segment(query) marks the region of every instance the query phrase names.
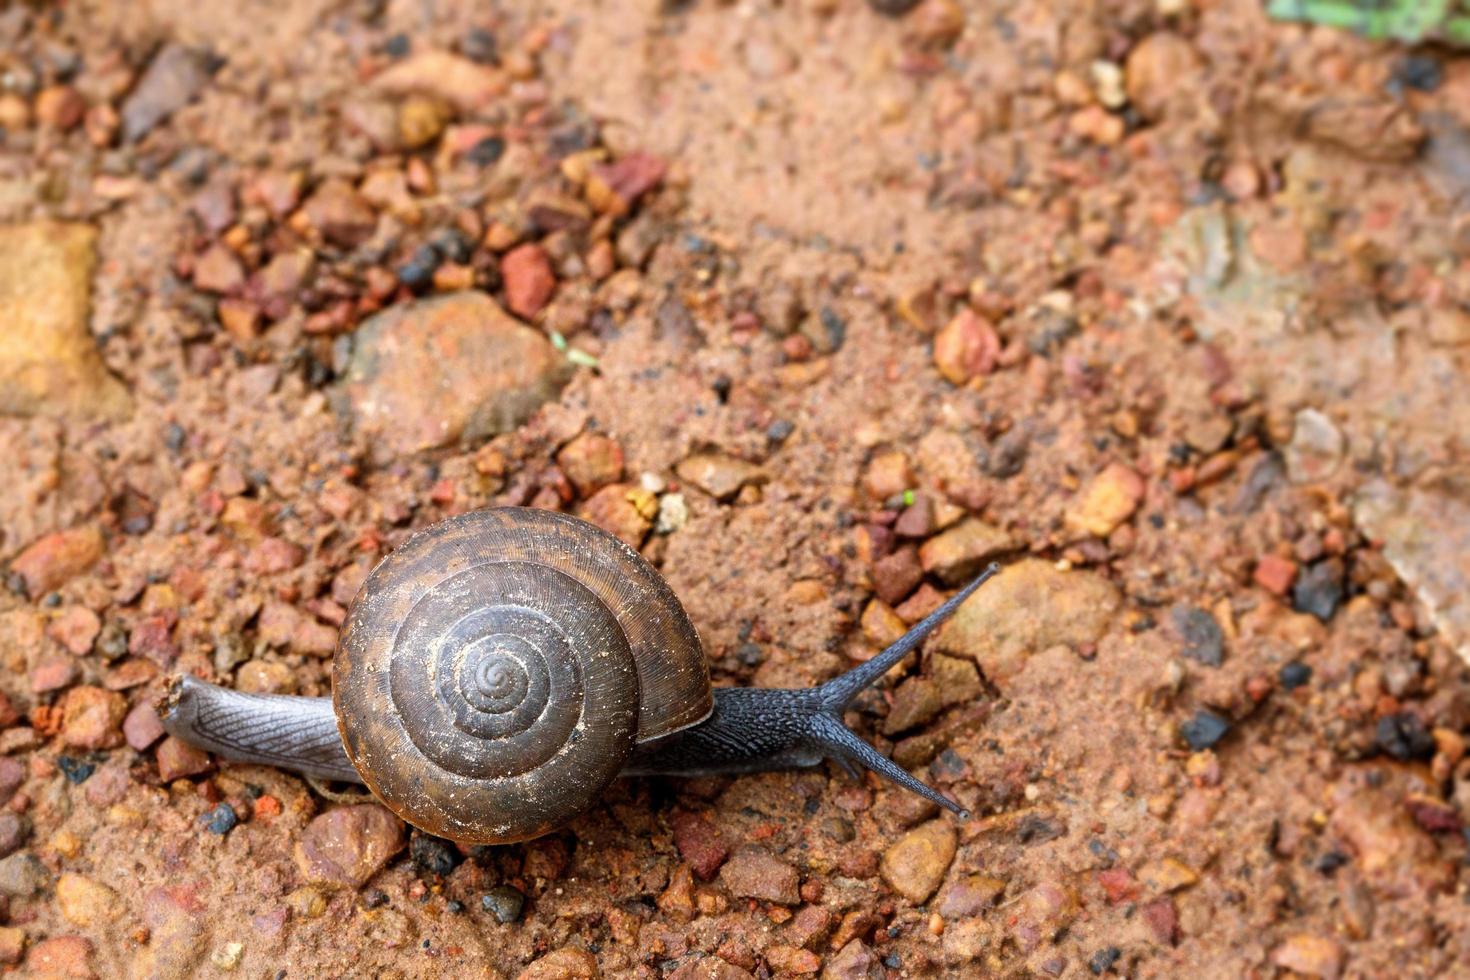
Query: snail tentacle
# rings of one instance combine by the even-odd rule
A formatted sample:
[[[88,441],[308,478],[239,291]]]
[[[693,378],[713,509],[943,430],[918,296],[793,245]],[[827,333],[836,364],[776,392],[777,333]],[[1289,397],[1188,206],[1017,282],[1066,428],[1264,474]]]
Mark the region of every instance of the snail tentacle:
[[[663,740],[638,746],[623,775],[712,775],[810,767],[829,757],[853,775],[855,765],[868,769],[967,819],[969,811],[915,778],[844,725],[843,713],[855,696],[919,646],[923,639],[1000,569],[994,564],[878,655],[821,686],[805,690],[729,688],[715,689],[715,711],[705,723]]]

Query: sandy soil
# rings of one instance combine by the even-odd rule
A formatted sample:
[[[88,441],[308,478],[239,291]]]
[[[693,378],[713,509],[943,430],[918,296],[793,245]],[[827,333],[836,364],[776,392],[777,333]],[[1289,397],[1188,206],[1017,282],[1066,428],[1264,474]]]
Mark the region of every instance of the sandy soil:
[[[924,977],[1438,977],[1469,964],[1470,646],[1470,410],[1461,396],[1470,348],[1470,59],[1448,48],[1409,49],[1267,20],[1254,0],[1090,0],[708,2],[250,2],[214,5],[158,1],[6,7],[0,18],[0,450],[11,466],[0,499],[0,969],[27,976]],[[856,783],[835,768],[717,780],[625,780],[558,834],[529,844],[470,849],[411,832],[374,805],[331,800],[287,772],[223,765],[163,735],[151,706],[175,670],[258,692],[327,694],[337,627],[368,568],[416,529],[467,509],[525,503],[583,514],[638,546],[668,579],[701,635],[715,684],[806,687],[868,657],[991,557],[1008,569],[848,718],[879,747],[977,813],[961,824],[872,777]]]

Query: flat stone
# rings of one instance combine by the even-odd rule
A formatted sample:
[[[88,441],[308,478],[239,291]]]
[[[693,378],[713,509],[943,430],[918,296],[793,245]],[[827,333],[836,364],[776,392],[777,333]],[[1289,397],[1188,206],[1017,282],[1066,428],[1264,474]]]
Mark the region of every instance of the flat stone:
[[[373,78],[371,86],[374,90],[393,95],[424,93],[436,95],[465,113],[481,107],[507,90],[508,81],[502,71],[444,51],[425,51],[413,55],[389,67]]]
[[[1309,977],[1333,980],[1340,976],[1342,968],[1342,952],[1336,941],[1328,937],[1307,933],[1299,933],[1289,937],[1272,951],[1271,960],[1276,966]]]
[[[97,230],[86,224],[40,221],[23,224],[0,225],[0,309],[5,310],[6,328],[0,332],[0,414],[27,416],[41,415],[117,419],[131,412],[131,400],[124,386],[107,371],[88,325]]]
[[[0,895],[18,898],[29,898],[49,884],[51,880],[51,874],[43,864],[29,851],[19,851],[0,860]]]
[[[507,305],[511,312],[524,319],[531,319],[547,304],[556,286],[556,278],[544,249],[533,243],[526,243],[510,251],[501,259],[500,268],[506,294]]]
[[[910,545],[898,549],[875,562],[872,572],[874,590],[880,600],[891,605],[902,602],[922,581],[924,573],[920,552]]]
[[[168,44],[157,53],[121,107],[122,136],[125,142],[133,142],[142,138],[161,122],[191,102],[211,79],[209,58],[200,51],[177,44]]]
[[[309,221],[327,241],[344,248],[353,248],[367,241],[373,234],[377,225],[377,215],[368,202],[347,181],[332,179],[323,183],[302,206]]]
[[[80,928],[89,929],[99,927],[118,918],[122,910],[117,894],[110,888],[82,875],[66,872],[58,878],[55,888],[56,900],[62,915],[69,923]]]
[[[889,714],[885,719],[882,731],[885,736],[891,736],[928,723],[939,713],[943,705],[943,696],[940,687],[933,679],[926,677],[912,677],[903,681],[895,691]]]
[[[976,518],[967,518],[926,542],[919,550],[920,563],[924,571],[935,575],[947,584],[954,585],[962,584],[978,574],[987,561],[1013,547],[1013,540],[1007,532]]]
[[[675,845],[696,876],[705,880],[711,879],[725,861],[729,852],[718,827],[707,816],[684,810],[676,810],[671,820]]]
[[[11,569],[25,581],[28,594],[38,598],[61,587],[73,578],[87,570],[101,558],[104,550],[104,542],[100,531],[93,525],[51,533],[31,543],[11,562]]]
[[[26,936],[24,930],[17,926],[0,927],[0,964],[11,965],[19,963],[25,950]]]
[[[0,813],[0,857],[8,856],[14,853],[26,842],[31,830],[29,821],[26,817],[13,813]]]
[[[79,674],[79,668],[75,659],[67,654],[52,654],[43,657],[30,671],[30,685],[33,693],[47,693],[63,689],[75,682]]]
[[[1328,416],[1316,409],[1306,408],[1297,412],[1291,440],[1284,454],[1289,477],[1293,482],[1306,483],[1322,481],[1332,476],[1339,468],[1345,453],[1345,440],[1341,432]]]
[[[1377,479],[1361,489],[1354,503],[1354,518],[1366,536],[1383,542],[1383,555],[1429,613],[1431,620],[1464,661],[1470,664],[1470,491],[1460,480],[1448,480],[1426,481],[1410,488],[1399,488]]]
[[[627,484],[612,484],[596,492],[579,510],[579,515],[622,540],[634,549],[639,548],[651,527],[657,512],[657,502],[653,495]]]
[[[134,707],[125,717],[122,726],[124,739],[131,748],[139,752],[144,751],[164,736],[165,730],[153,705],[145,700]]]
[[[1006,882],[998,878],[977,874],[961,875],[944,887],[936,911],[947,919],[965,918],[982,914],[986,910],[994,908],[1004,894]]]
[[[1002,572],[972,595],[938,631],[931,649],[976,661],[984,677],[1003,691],[1033,653],[1058,645],[1077,647],[1096,642],[1109,626],[1121,600],[1116,587],[1100,575],[1089,570],[1061,570],[1049,561],[1028,557],[1005,567]]]
[[[939,887],[955,855],[957,844],[957,836],[954,828],[946,820],[936,819],[911,830],[888,848],[882,859],[881,874],[890,887],[914,904],[926,903]]]
[[[679,477],[721,501],[731,500],[744,486],[765,483],[769,478],[759,465],[723,453],[710,452],[691,455],[678,463],[674,469]]]
[[[1185,604],[1177,604],[1170,609],[1170,621],[1182,644],[1181,653],[1186,657],[1207,666],[1218,667],[1223,662],[1224,638],[1222,630],[1211,613],[1206,610]]]
[[[91,651],[93,643],[100,631],[101,623],[96,613],[84,606],[70,606],[61,612],[47,627],[47,635],[54,639],[75,656],[83,656]]]
[[[984,693],[975,663],[965,659],[934,653],[929,660],[929,674],[938,688],[941,704],[945,707],[967,703],[977,699]]]
[[[211,767],[211,761],[207,753],[173,736],[167,736],[155,751],[160,780],[166,782],[203,773]]]
[[[405,841],[404,824],[381,805],[362,804],[334,808],[313,819],[301,834],[294,851],[296,864],[309,882],[361,887],[403,848]]]
[[[1001,350],[1001,342],[991,323],[968,309],[963,309],[950,320],[935,337],[933,349],[934,362],[941,375],[953,384],[962,385],[975,378],[991,373],[995,369]]]
[[[596,957],[586,950],[570,946],[550,952],[532,963],[517,975],[517,980],[595,980],[601,976]]]
[[[1115,462],[1110,464],[1094,477],[1066,514],[1066,521],[1069,528],[1077,532],[1104,539],[1135,512],[1145,493],[1145,483],[1137,472],[1125,464]]]
[[[1129,100],[1145,119],[1155,120],[1164,116],[1170,107],[1181,101],[1182,94],[1194,90],[1194,76],[1200,72],[1201,61],[1193,46],[1180,35],[1166,31],[1158,31],[1144,38],[1130,52],[1125,65],[1125,87]]]
[[[753,848],[747,848],[736,852],[724,865],[720,872],[720,879],[732,896],[739,898],[750,898],[782,905],[795,905],[800,903],[798,872],[790,864],[764,851]]]
[[[127,701],[121,694],[93,686],[81,686],[68,691],[61,703],[62,714],[61,741],[65,746],[91,750],[114,747],[121,744],[123,739],[121,725],[127,710]]]
[[[47,937],[33,946],[26,957],[25,964],[27,975],[39,978],[91,978],[97,976],[90,963],[94,944],[84,937],[73,935]]]
[[[20,761],[8,756],[0,756],[0,806],[8,803],[26,779],[26,768]]]
[[[581,496],[589,496],[603,487],[621,480],[624,472],[624,456],[622,448],[616,440],[602,434],[589,432],[579,436],[566,445],[557,455],[557,463]]]
[[[544,336],[510,317],[483,292],[461,292],[397,305],[368,319],[357,329],[348,366],[334,396],[339,410],[351,417],[358,431],[381,443],[387,454],[402,454],[448,445],[461,439],[478,440],[517,428],[543,403],[556,397],[569,375],[566,363]]]
[[[891,607],[880,599],[874,598],[867,603],[860,618],[860,625],[865,639],[877,647],[885,648],[900,638],[906,630],[906,624],[894,611]]]
[[[872,980],[873,977],[886,975],[878,955],[860,939],[852,939],[843,946],[839,950],[827,963],[821,975],[821,980]]]

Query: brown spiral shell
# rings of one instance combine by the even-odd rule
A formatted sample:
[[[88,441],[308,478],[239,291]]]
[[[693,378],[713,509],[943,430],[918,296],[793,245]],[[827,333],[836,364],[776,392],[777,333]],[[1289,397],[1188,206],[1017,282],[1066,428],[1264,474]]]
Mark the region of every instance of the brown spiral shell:
[[[706,661],[696,633],[674,594],[648,562],[618,539],[579,519],[541,509],[503,508],[459,515],[416,534],[374,568],[349,609],[334,663],[334,704],[346,752],[370,789],[403,820],[433,834],[471,843],[501,843],[538,837],[589,808],[622,767],[635,743],[660,737],[701,722],[713,710]]]

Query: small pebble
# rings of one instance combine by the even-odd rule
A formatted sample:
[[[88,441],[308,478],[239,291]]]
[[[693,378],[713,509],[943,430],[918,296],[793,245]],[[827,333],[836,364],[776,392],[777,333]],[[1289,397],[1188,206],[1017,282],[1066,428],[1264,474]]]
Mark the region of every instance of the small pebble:
[[[493,915],[500,924],[514,923],[520,919],[524,906],[525,896],[512,886],[499,886],[482,895],[481,906],[484,911]]]
[[[1209,711],[1200,710],[1188,721],[1181,725],[1180,731],[1190,748],[1195,752],[1214,747],[1228,732],[1230,728],[1229,721]]]
[[[1291,661],[1281,667],[1278,675],[1282,688],[1289,691],[1305,685],[1309,682],[1312,676],[1312,671],[1311,667],[1299,661]]]
[[[1121,950],[1116,947],[1108,947],[1099,950],[1090,957],[1088,963],[1089,970],[1095,975],[1101,975],[1110,971],[1121,955]]]
[[[500,159],[505,149],[505,142],[501,137],[490,136],[480,140],[465,154],[465,158],[475,165],[483,167],[492,165]]]
[[[96,771],[96,764],[92,762],[81,760],[68,756],[60,756],[57,760],[57,766],[69,782],[74,785],[80,784],[86,781]]]
[[[1438,59],[1430,55],[1414,53],[1406,55],[1398,61],[1393,70],[1393,80],[1401,85],[1420,91],[1431,92],[1437,89],[1442,83],[1444,74],[1443,67]]]
[[[417,871],[423,875],[437,875],[442,877],[450,874],[462,859],[457,849],[449,841],[426,834],[416,833],[410,842],[410,855]]]
[[[1293,606],[1299,612],[1309,613],[1325,623],[1331,620],[1343,600],[1343,567],[1337,559],[1329,559],[1306,567],[1299,573],[1293,591]]]
[[[1224,636],[1214,616],[1204,609],[1181,604],[1171,608],[1171,619],[1184,644],[1182,652],[1185,657],[1210,667],[1219,667],[1223,661]]]
[[[221,802],[213,809],[201,817],[200,821],[208,832],[222,836],[235,827],[238,822],[237,816],[233,808],[227,803]]]
[[[1399,761],[1407,761],[1415,759],[1427,759],[1433,756],[1436,749],[1434,739],[1418,716],[1407,712],[1381,717],[1376,726],[1375,741],[1380,751]]]

